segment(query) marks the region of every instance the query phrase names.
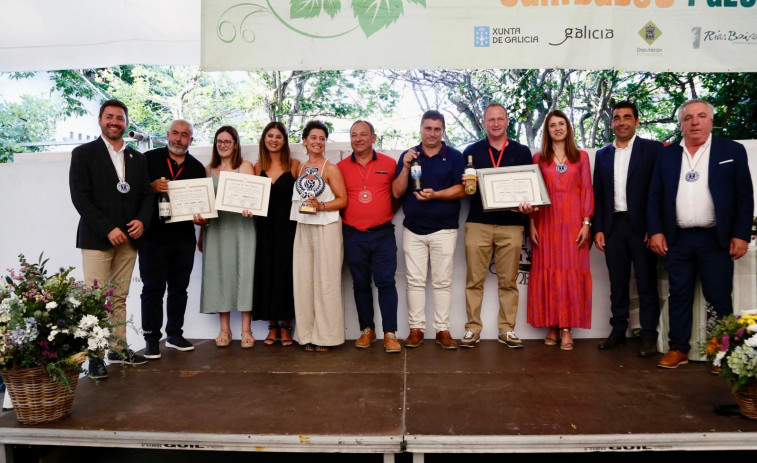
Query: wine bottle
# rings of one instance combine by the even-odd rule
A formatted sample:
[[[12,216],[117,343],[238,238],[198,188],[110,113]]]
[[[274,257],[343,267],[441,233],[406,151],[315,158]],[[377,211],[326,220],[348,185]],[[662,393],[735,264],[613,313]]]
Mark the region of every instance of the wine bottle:
[[[158,215],[160,220],[164,222],[171,219],[171,213],[170,200],[167,192],[160,192],[158,200]],[[165,180],[165,177],[161,177],[162,180]]]
[[[422,177],[422,171],[420,162],[417,156],[411,163],[410,169],[410,173],[413,191],[419,191],[423,190]]]
[[[468,157],[468,163],[465,168],[464,173],[464,185],[465,191],[467,195],[473,195],[476,191],[477,185],[476,170],[473,164],[472,156],[470,154]]]

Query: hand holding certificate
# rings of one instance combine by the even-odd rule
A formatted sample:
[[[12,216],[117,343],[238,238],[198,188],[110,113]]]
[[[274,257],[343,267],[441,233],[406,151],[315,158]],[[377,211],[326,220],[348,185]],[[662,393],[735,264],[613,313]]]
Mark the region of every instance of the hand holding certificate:
[[[215,202],[215,209],[240,213],[248,211],[257,216],[267,216],[271,184],[271,178],[234,172],[222,171],[219,176],[218,189]]]
[[[171,206],[171,219],[165,223],[173,223],[183,221],[192,221],[195,214],[200,214],[204,219],[213,218],[218,216],[214,206],[215,202],[214,186],[211,178],[201,178],[199,179],[176,180],[168,182],[168,194]]]
[[[549,206],[551,202],[542,176],[538,165],[523,165],[497,168],[479,169],[479,185],[484,210],[518,209],[519,205],[523,203],[528,203],[532,206]]]

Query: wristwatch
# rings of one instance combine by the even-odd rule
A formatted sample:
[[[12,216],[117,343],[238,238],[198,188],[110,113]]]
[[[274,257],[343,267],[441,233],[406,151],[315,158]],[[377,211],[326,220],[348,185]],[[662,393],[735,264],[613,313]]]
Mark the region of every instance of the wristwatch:
[[[591,226],[592,224],[592,222],[588,220],[584,220],[583,223],[583,225],[586,225]]]

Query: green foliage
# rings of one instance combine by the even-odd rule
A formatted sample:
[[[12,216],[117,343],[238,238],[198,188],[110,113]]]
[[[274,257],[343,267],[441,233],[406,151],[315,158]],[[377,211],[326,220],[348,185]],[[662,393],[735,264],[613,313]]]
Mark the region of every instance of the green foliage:
[[[10,102],[0,102],[0,162],[12,162],[14,153],[43,151],[42,147],[33,146],[23,147],[22,143],[45,141],[49,140],[54,132],[56,120],[61,114],[60,105],[53,99],[35,97],[28,95],[22,95],[20,103]]]

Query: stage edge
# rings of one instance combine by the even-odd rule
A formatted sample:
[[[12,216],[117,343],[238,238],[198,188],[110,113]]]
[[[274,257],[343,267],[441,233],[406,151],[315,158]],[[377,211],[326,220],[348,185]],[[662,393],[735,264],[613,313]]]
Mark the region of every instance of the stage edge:
[[[406,451],[414,454],[435,453],[563,453],[608,452],[677,451],[740,450],[757,450],[757,433],[742,432],[714,433],[617,434],[599,435],[496,436],[405,435]]]
[[[177,433],[69,430],[45,429],[29,427],[4,428],[0,434],[0,444],[45,445],[128,448],[217,451],[284,452],[368,453],[398,453],[402,451],[402,436],[358,436],[310,435],[306,436],[270,435],[247,435],[235,434],[221,435],[198,433]]]

